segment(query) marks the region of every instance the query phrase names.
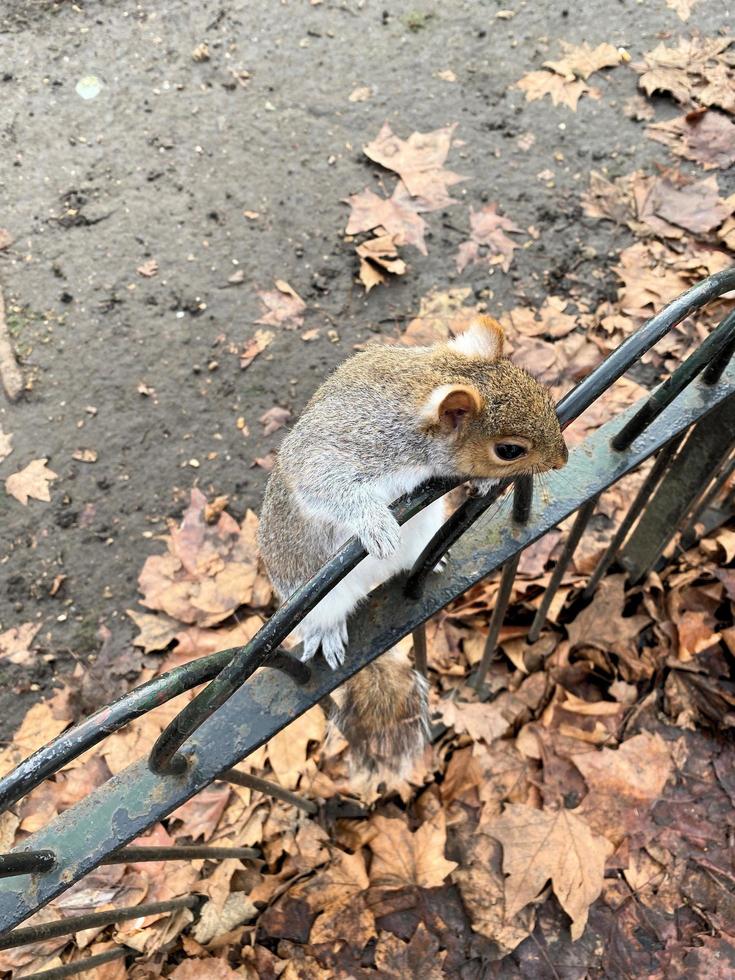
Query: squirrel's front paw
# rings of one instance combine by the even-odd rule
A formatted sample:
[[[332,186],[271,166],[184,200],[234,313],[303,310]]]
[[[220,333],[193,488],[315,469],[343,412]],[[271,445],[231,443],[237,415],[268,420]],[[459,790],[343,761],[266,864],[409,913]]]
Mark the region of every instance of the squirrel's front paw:
[[[338,668],[344,661],[347,638],[346,623],[332,627],[310,631],[304,635],[301,659],[305,662],[313,658],[320,647],[327,664],[333,669]]]
[[[368,554],[381,560],[391,558],[398,550],[401,543],[401,528],[391,513],[386,510],[385,514],[378,517],[368,526],[361,528],[359,537]]]

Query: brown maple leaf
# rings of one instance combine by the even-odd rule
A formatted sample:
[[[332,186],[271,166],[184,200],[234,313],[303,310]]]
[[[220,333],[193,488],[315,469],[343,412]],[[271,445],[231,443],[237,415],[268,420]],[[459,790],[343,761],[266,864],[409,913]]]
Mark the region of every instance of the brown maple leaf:
[[[203,626],[215,625],[230,615],[241,605],[250,603],[258,573],[256,535],[257,517],[249,511],[241,527],[226,511],[220,514],[215,525],[206,522],[206,497],[197,489],[192,489],[190,504],[186,511],[180,528],[170,526],[170,534],[166,537],[167,553],[147,558],[139,577],[139,587],[143,595],[142,604],[148,608],[158,610],[182,622]]]
[[[622,743],[618,749],[603,748],[598,751],[572,755],[572,761],[582,774],[588,787],[588,793],[576,811],[588,821],[593,830],[607,838],[617,847],[626,836],[639,832],[644,825],[646,812],[660,796],[673,768],[670,749],[659,735],[646,732],[636,735]]]
[[[21,470],[8,477],[5,482],[7,492],[25,506],[30,498],[46,502],[50,502],[50,483],[57,478],[57,474],[46,466],[48,458],[35,459]]]
[[[408,345],[428,346],[448,340],[450,335],[458,333],[479,311],[478,307],[464,306],[465,302],[471,295],[472,291],[470,287],[456,287],[443,291],[433,289],[421,298],[419,311],[415,317],[411,319],[401,337],[401,342]]]
[[[647,127],[646,132],[649,137],[665,145],[673,152],[684,158],[701,164],[705,170],[714,168],[727,169],[735,163],[735,124],[722,113],[711,110],[702,110],[689,113],[668,121],[656,123]]]
[[[454,872],[453,878],[457,883],[474,930],[497,944],[501,955],[507,955],[525,939],[533,929],[535,918],[535,911],[533,907],[522,909],[510,916],[506,911],[505,881],[502,871],[502,853],[500,844],[486,830],[486,824],[482,822],[468,842],[462,854],[462,866]]]
[[[477,212],[470,208],[470,222],[471,232],[469,240],[460,244],[456,257],[457,271],[462,272],[469,263],[477,264],[498,265],[504,272],[508,272],[512,261],[514,249],[520,247],[507,236],[505,232],[518,233],[523,232],[511,220],[497,213],[498,204],[490,203]]]
[[[626,600],[625,591],[625,575],[608,575],[600,583],[591,603],[579,613],[575,620],[568,627],[570,649],[583,645],[610,651],[629,645],[650,622],[650,617],[646,615],[622,616]]]
[[[640,75],[639,84],[649,96],[657,91],[667,91],[681,104],[698,103],[705,106],[717,106],[729,112],[735,112],[735,74],[725,53],[733,41],[733,37],[707,38],[696,35],[690,38],[680,38],[677,47],[667,47],[662,43],[644,55],[644,62],[633,66]]]
[[[444,854],[446,843],[446,824],[443,809],[439,811],[412,834],[404,820],[374,815],[370,823],[373,833],[368,842],[373,856],[370,872],[371,884],[392,888],[399,888],[411,885],[426,888],[438,887],[457,866],[456,862],[446,860]]]
[[[394,134],[389,124],[385,123],[377,137],[363,148],[368,157],[386,168],[398,173],[411,197],[420,199],[420,211],[431,211],[441,209],[457,202],[451,198],[448,188],[466,179],[442,167],[451,147],[455,124],[427,133],[412,133],[406,142]]]
[[[561,297],[553,296],[547,296],[539,310],[535,311],[522,307],[517,307],[510,311],[501,318],[501,323],[508,328],[511,336],[516,332],[531,336],[545,335],[553,338],[557,338],[565,336],[576,328],[578,322],[576,317],[564,312],[569,304],[567,300]]]
[[[427,255],[427,250],[424,238],[426,224],[419,214],[403,183],[399,181],[391,198],[382,198],[367,188],[359,194],[352,195],[344,200],[352,208],[345,231],[349,236],[381,228],[394,239],[396,245],[414,245],[422,255]]]
[[[562,40],[562,46],[565,52],[564,57],[556,61],[544,61],[544,66],[559,74],[567,81],[573,81],[577,76],[587,80],[591,74],[607,67],[615,67],[623,60],[623,56],[617,48],[608,43],[602,43],[593,49],[585,42],[578,46],[574,46]]]
[[[578,79],[570,81],[552,71],[538,70],[529,73],[524,76],[516,83],[516,87],[525,93],[527,102],[535,101],[549,95],[554,105],[566,105],[571,111],[576,111],[578,100],[584,94],[591,94],[594,90]]]
[[[593,833],[586,821],[569,810],[545,811],[521,804],[507,805],[503,815],[487,825],[486,832],[499,840],[503,847],[503,869],[507,877],[505,883],[505,919],[510,919],[539,896],[546,883],[550,880],[557,899],[572,920],[571,937],[576,941],[584,931],[590,905],[599,897],[603,885],[605,861],[612,848],[606,839]]]
[[[26,666],[34,662],[33,641],[41,627],[40,623],[29,622],[19,626],[11,628],[0,634],[0,660],[6,660],[17,665]]]
[[[677,186],[663,178],[658,181],[656,187],[656,199],[654,205],[656,213],[667,221],[694,233],[705,233],[718,227],[733,212],[733,207],[719,197],[719,189],[715,175],[702,180],[684,185]]]
[[[276,290],[256,292],[265,307],[266,312],[254,322],[268,326],[282,326],[288,329],[299,329],[303,324],[303,316],[306,306],[304,302],[287,282],[279,279],[275,281]]]
[[[279,783],[287,788],[292,789],[296,787],[303,770],[308,753],[308,749],[311,742],[321,743],[326,731],[326,722],[324,714],[319,705],[315,705],[268,741],[268,759]]]

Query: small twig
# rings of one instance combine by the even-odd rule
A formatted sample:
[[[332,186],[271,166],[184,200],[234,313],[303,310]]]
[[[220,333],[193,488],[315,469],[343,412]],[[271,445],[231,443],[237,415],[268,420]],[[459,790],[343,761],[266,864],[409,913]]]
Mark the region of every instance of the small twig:
[[[23,389],[23,381],[21,373],[18,367],[8,333],[5,312],[5,305],[2,290],[0,287],[0,376],[7,395],[11,401],[15,401]]]

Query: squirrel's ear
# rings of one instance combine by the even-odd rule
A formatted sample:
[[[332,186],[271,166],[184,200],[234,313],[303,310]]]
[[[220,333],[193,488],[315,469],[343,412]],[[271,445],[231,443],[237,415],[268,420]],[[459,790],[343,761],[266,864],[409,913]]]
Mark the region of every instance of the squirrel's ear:
[[[453,350],[464,355],[481,357],[487,360],[497,360],[502,356],[505,337],[501,326],[492,316],[478,315],[472,319],[467,330],[453,338],[448,345]]]
[[[437,428],[446,433],[457,432],[467,420],[477,415],[482,409],[482,397],[479,391],[471,385],[447,384],[433,390],[423,406],[422,416],[428,428]]]

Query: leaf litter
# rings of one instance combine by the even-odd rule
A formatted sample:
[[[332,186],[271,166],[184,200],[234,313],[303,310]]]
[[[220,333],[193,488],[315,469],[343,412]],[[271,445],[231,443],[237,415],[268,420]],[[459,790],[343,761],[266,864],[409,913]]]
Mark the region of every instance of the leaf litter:
[[[735,957],[723,903],[729,898],[733,747],[710,732],[735,725],[728,656],[735,652],[735,533],[719,527],[642,585],[630,588],[619,573],[604,578],[590,604],[580,602],[580,592],[641,480],[640,472],[605,493],[560,588],[539,642],[528,643],[527,630],[565,539],[556,531],[525,553],[488,681],[490,701],[481,701],[466,683],[482,652],[498,588],[497,574],[476,585],[428,624],[432,708],[439,733],[415,771],[385,796],[350,782],[344,743],[325,739],[325,713],[317,706],[244,761],[242,767],[313,798],[322,808],[316,820],[244,787],[214,784],[148,832],[142,843],[193,842],[259,847],[258,861],[174,866],[135,864],[100,868],[37,915],[37,921],[99,907],[101,903],[133,904],[198,892],[206,899],[198,924],[187,910],[0,954],[1,968],[31,972],[121,944],[143,951],[149,976],[208,977],[457,976],[473,956],[492,970],[509,954],[532,962],[540,937],[561,956],[581,958],[619,975],[673,976],[708,975]],[[670,169],[615,178],[595,173],[582,202],[588,216],[625,225],[637,240],[621,249],[612,273],[617,285],[604,301],[590,299],[582,284],[549,293],[538,306],[520,298],[502,317],[512,358],[528,365],[559,395],[650,315],[698,279],[730,264],[732,207],[713,176],[683,175]],[[255,552],[256,515],[234,520],[223,496],[210,501],[195,489],[180,524],[172,523],[140,573],[142,609],[129,610],[139,630],[138,683],[193,658],[248,642],[271,611],[272,591]],[[406,267],[398,248],[426,248],[424,213],[451,205],[450,189],[462,179],[443,167],[453,143],[453,126],[401,140],[386,125],[365,154],[401,178],[388,197],[368,189],[350,198],[349,235],[373,235],[360,243],[367,287]],[[672,121],[647,127],[649,135],[706,171],[729,166],[733,141],[721,81],[731,78],[729,41],[697,39],[647,54],[640,85],[701,107]],[[144,754],[190,693],[134,722],[32,792],[0,827],[8,845],[17,842]],[[394,341],[422,345],[461,332],[487,303],[462,284],[429,291]],[[610,45],[566,49],[561,59],[545,63],[536,84],[573,109],[591,74],[627,59]],[[51,698],[34,705],[0,758],[3,773],[75,720],[75,677]],[[504,214],[503,201],[472,210],[467,262],[510,266],[519,230]],[[687,320],[643,359],[656,373],[672,369],[732,304],[724,299],[713,312]],[[625,378],[568,430],[571,444],[640,397],[642,386]],[[263,300],[262,326],[300,328],[306,305],[283,279]],[[33,657],[38,623],[24,623],[0,632],[0,654],[21,668]],[[259,419],[269,435],[289,422],[289,411],[276,405]],[[271,343],[275,333],[264,329],[242,356],[244,368]],[[682,908],[696,908],[698,914],[682,928]],[[634,118],[649,118],[639,103]]]

